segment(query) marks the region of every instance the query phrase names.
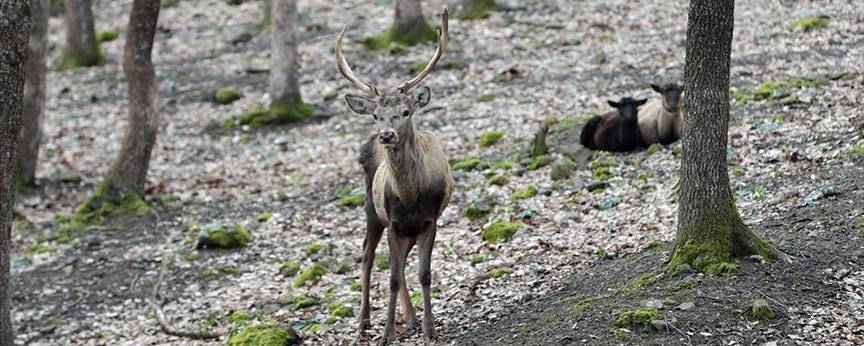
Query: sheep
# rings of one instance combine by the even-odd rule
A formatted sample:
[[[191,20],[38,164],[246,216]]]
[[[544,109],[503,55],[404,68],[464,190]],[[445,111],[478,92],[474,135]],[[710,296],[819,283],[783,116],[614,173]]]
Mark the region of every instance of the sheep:
[[[617,152],[633,151],[643,146],[638,121],[638,107],[646,103],[646,99],[637,100],[630,97],[625,97],[616,102],[609,100],[608,104],[617,110],[602,115],[593,117],[583,128],[580,137],[580,143],[587,148],[593,150],[603,150]]]
[[[680,100],[683,98],[683,86],[673,83],[660,86],[654,84],[650,85],[653,90],[661,95],[661,97],[650,101],[640,112],[639,117],[639,125],[643,143],[646,147],[656,143],[667,145],[676,142],[681,138],[681,134],[683,119]]]

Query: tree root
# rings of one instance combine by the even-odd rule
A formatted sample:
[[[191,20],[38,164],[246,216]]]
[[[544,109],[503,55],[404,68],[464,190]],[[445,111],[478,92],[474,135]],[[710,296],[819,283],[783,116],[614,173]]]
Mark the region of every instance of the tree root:
[[[162,308],[166,303],[159,293],[161,285],[164,279],[165,268],[169,261],[164,260],[162,265],[156,282],[153,288],[152,297],[147,300],[149,305],[153,309],[160,327],[166,334],[174,336],[199,340],[206,340],[219,338],[228,334],[228,331],[208,332],[198,332],[181,330],[176,328],[171,325],[166,317]]]

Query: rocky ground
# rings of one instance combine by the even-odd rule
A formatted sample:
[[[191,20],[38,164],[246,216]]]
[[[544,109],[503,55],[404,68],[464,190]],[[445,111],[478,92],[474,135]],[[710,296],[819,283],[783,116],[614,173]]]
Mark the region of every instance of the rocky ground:
[[[728,167],[744,221],[796,258],[792,265],[739,262],[739,274],[732,278],[670,277],[610,299],[605,298],[663,261],[665,243],[674,237],[677,207],[672,192],[678,169],[676,147],[628,154],[594,155],[566,180],[550,180],[552,165],[535,169],[524,153],[539,125],[554,120],[550,143],[565,143],[584,116],[607,111],[606,100],[628,95],[652,97],[648,84],[682,77],[687,4],[662,1],[507,1],[485,21],[450,21],[451,43],[440,67],[424,82],[433,88],[432,104],[416,116],[420,125],[436,131],[454,162],[479,158],[479,169],[454,171],[457,189],[441,221],[433,261],[433,301],[440,344],[585,343],[861,344],[864,282],[860,250],[864,213],[861,164],[864,153],[862,98],[864,47],[864,11],[850,1],[737,1],[732,67],[733,101]],[[119,148],[127,111],[126,86],[120,63],[130,1],[94,1],[98,30],[118,29],[121,38],[101,44],[109,62],[101,67],[49,72],[46,124],[37,187],[19,197],[18,211],[25,217],[14,227],[13,304],[19,344],[50,345],[216,345],[228,337],[201,342],[164,334],[148,304],[158,280],[169,322],[177,329],[218,332],[258,321],[278,321],[294,326],[309,345],[354,343],[357,325],[352,317],[333,317],[334,303],[356,308],[364,213],[351,202],[362,189],[361,171],[354,158],[373,120],[350,114],[340,97],[351,89],[336,71],[332,52],[335,32],[344,23],[353,23],[344,50],[358,73],[386,90],[412,76],[411,66],[429,59],[433,46],[414,47],[393,55],[364,50],[359,38],[382,32],[390,22],[391,1],[301,1],[301,90],[318,116],[299,125],[224,130],[221,125],[253,106],[267,103],[268,35],[255,28],[263,13],[259,0],[232,6],[221,0],[181,1],[162,10],[154,53],[163,113],[159,142],[152,158],[147,199],[153,211],[142,219],[117,220],[58,242],[57,214],[67,214],[92,191]],[[196,226],[216,222],[238,223],[251,230],[253,242],[235,250],[195,250]],[[662,309],[669,329],[649,334],[613,326],[618,314],[650,300],[674,299]],[[387,270],[377,270],[373,276],[372,340],[380,337],[387,292]],[[766,322],[751,321],[737,304],[759,294],[773,305],[779,317]],[[480,232],[497,220],[518,223],[519,229],[509,241],[485,242]],[[61,18],[50,19],[50,61],[57,61],[64,37]],[[323,263],[327,273],[295,289],[294,263],[302,270]],[[212,103],[213,92],[228,85],[238,87],[245,97],[227,106]],[[550,300],[557,297],[578,303],[589,297],[598,301],[577,311],[554,310]],[[824,15],[830,18],[826,27],[789,28],[798,19]],[[488,130],[500,130],[504,136],[492,146],[480,147],[477,140]],[[416,261],[407,270],[411,292],[418,292]],[[427,17],[445,5],[441,0],[424,2]],[[533,184],[537,196],[517,200],[514,195]],[[467,210],[490,202],[474,221],[465,216]],[[672,290],[674,283],[692,279],[693,289]],[[406,346],[420,342],[418,334],[399,339]],[[552,147],[552,161],[568,150],[560,145]],[[502,186],[489,184],[496,175],[507,180]],[[677,309],[691,301],[692,309]]]

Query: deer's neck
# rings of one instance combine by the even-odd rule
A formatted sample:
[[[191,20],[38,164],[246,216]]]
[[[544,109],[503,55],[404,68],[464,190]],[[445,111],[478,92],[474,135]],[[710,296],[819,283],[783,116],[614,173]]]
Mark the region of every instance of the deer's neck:
[[[425,185],[425,180],[426,175],[424,171],[423,158],[415,131],[415,126],[412,119],[404,131],[404,133],[400,133],[400,142],[397,146],[387,149],[386,162],[390,172],[391,182],[391,187],[403,202],[407,203],[411,203],[415,202],[420,188]]]

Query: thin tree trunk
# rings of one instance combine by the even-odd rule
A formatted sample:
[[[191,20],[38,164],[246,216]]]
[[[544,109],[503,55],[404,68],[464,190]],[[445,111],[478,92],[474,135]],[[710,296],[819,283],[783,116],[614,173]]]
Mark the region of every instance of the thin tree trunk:
[[[424,19],[421,2],[420,0],[397,0],[395,6],[395,12],[394,25],[391,32],[392,40],[405,45],[413,45],[419,43],[434,41],[437,39],[437,34]]]
[[[10,256],[12,213],[14,202],[17,143],[19,139],[23,106],[23,94],[25,79],[26,50],[30,32],[30,4],[28,0],[2,0],[0,4],[0,52],[0,345],[13,345],[14,333],[10,313],[11,309],[9,279],[10,271]]]
[[[269,82],[271,100],[272,104],[283,103],[294,103],[299,102],[301,98],[298,81],[298,57],[296,29],[297,25],[297,11],[296,0],[274,0],[272,10],[273,30],[271,36],[271,70]]]
[[[32,186],[35,182],[35,174],[41,138],[41,121],[43,116],[45,103],[45,85],[46,65],[45,54],[47,43],[47,30],[49,11],[49,0],[30,0],[31,8],[32,24],[27,53],[26,70],[27,70],[24,93],[24,104],[22,129],[18,152],[18,179],[25,185]]]
[[[129,105],[128,124],[122,146],[100,189],[96,194],[111,202],[117,202],[130,195],[143,197],[151,153],[156,141],[159,122],[158,95],[156,87],[154,69],[151,59],[152,48],[159,14],[160,0],[134,0],[130,16],[123,66],[129,85]],[[100,199],[90,199],[97,204],[101,203]],[[95,208],[99,205],[90,205]]]
[[[84,66],[93,66],[101,64],[104,60],[97,42],[91,4],[91,0],[65,0],[66,42],[66,48],[61,67],[68,69]]]
[[[781,253],[765,242],[745,226],[737,210],[731,190],[726,163],[726,155],[729,115],[728,95],[731,51],[734,22],[734,0],[691,0],[687,33],[685,76],[685,107],[678,230],[676,236],[676,248],[670,263],[673,268],[686,263],[699,270],[710,272],[724,271],[722,264],[730,262],[732,257],[759,254],[769,258],[785,257]]]

